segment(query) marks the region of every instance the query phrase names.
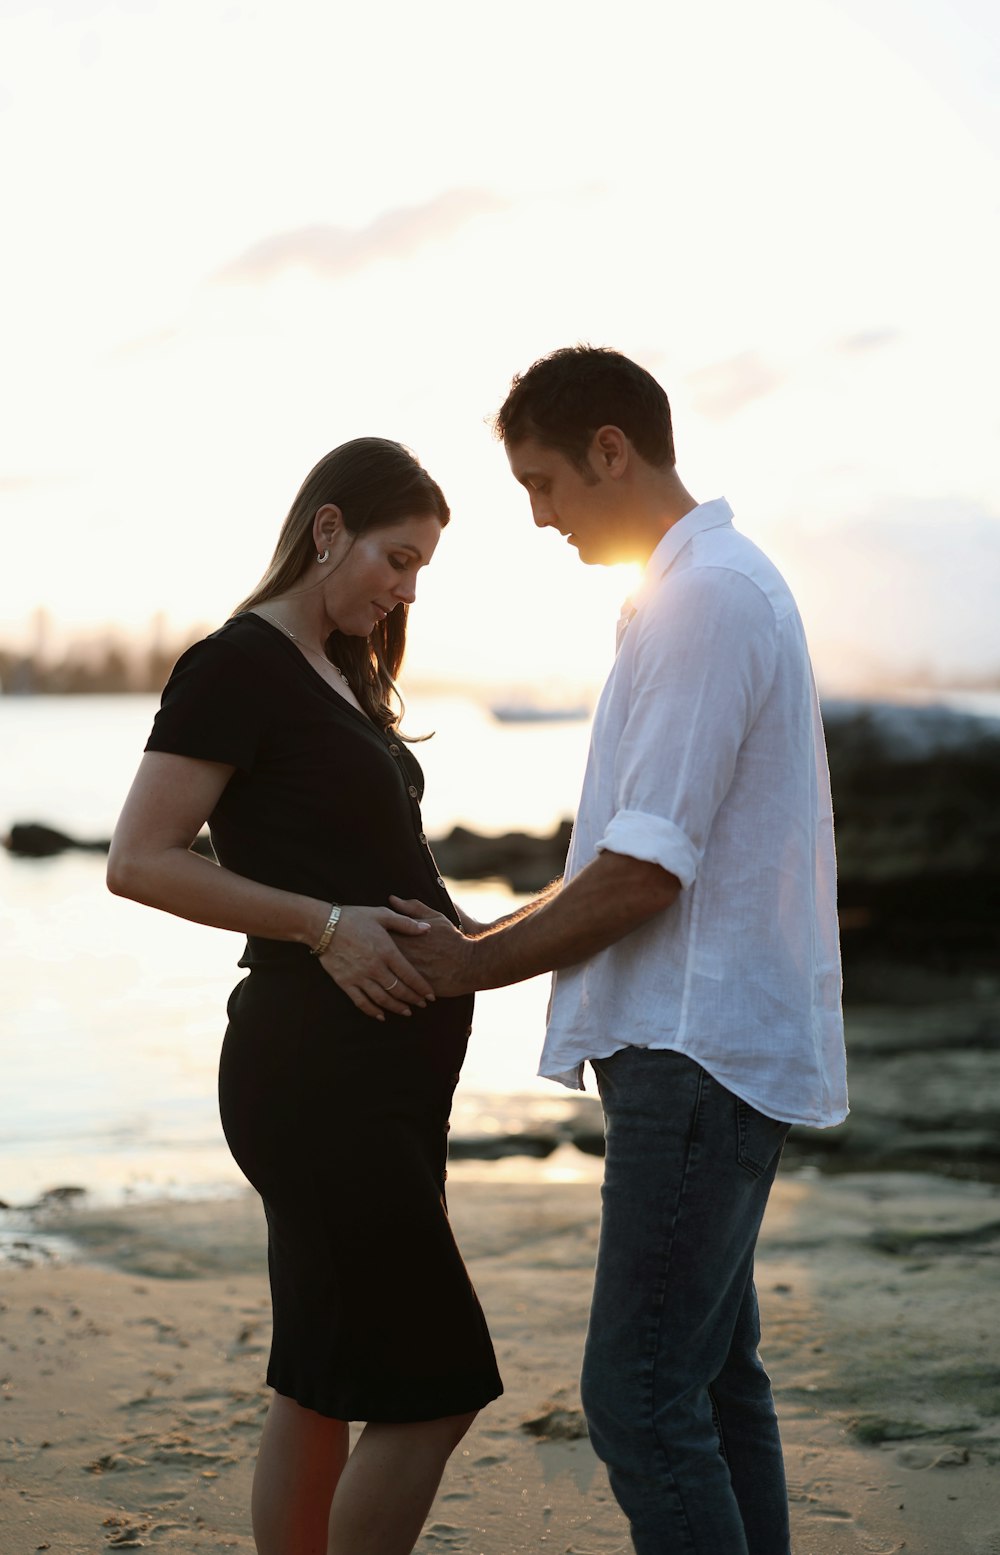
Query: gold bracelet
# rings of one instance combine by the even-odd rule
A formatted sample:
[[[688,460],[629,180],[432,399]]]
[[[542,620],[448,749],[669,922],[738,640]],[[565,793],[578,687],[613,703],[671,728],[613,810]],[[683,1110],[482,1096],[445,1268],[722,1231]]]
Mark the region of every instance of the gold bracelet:
[[[330,945],[342,911],[341,906],[333,903],[328,920],[318,943],[309,953],[314,956],[321,956]]]

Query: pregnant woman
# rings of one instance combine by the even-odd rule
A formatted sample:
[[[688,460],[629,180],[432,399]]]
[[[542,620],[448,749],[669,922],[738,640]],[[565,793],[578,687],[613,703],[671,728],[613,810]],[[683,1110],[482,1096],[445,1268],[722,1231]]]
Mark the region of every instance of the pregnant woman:
[[[220,1071],[221,1119],[236,1161],[264,1200],[274,1331],[267,1380],[274,1391],[255,1469],[251,1515],[259,1555],[405,1555],[414,1547],[447,1459],[480,1408],[502,1391],[486,1324],[449,1226],[444,1195],[447,1122],[470,1029],[472,998],[439,998],[405,958],[406,937],[425,929],[384,906],[390,896],[424,899],[459,924],[420,824],[423,774],[400,732],[396,683],[418,571],[430,561],[450,512],[440,489],[406,449],[385,439],[361,438],[333,450],[311,471],[292,505],[264,580],[224,626],[183,654],[173,672],[113,840],[108,877],[112,891],[195,921],[246,933],[245,977],[231,997]],[[219,864],[190,851],[207,820]],[[368,1422],[350,1452],[348,1421]]]

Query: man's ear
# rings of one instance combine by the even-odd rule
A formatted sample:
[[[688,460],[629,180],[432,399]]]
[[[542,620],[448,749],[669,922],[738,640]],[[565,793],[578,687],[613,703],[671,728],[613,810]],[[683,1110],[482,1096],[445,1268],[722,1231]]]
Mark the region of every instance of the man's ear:
[[[593,437],[590,452],[590,459],[593,466],[602,473],[614,478],[620,478],[628,466],[631,446],[627,437],[621,429],[613,425],[606,425],[599,428]]]

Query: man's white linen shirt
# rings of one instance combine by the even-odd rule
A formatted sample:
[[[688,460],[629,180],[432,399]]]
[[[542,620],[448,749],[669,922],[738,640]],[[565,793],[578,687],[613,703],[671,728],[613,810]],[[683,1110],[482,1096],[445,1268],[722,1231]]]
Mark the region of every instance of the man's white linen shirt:
[[[632,1045],[683,1052],[754,1108],[779,1121],[828,1127],[847,1113],[832,811],[824,734],[803,629],[792,595],[777,570],[753,543],[734,529],[729,504],[720,499],[696,507],[668,530],[649,561],[595,716],[583,789],[564,876],[567,883],[603,849],[657,864],[677,877],[683,888],[674,904],[605,950],[554,975],[540,1074],[582,1090],[583,1063]]]

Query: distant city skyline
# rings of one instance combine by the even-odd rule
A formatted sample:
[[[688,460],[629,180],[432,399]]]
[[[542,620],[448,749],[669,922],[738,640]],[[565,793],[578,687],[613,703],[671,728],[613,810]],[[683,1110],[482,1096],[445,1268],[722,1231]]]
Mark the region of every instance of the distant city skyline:
[[[213,628],[212,622],[194,622],[185,627],[171,623],[164,612],[157,612],[145,626],[126,629],[112,622],[64,629],[42,607],[33,614],[29,630],[0,640],[0,694],[88,693],[98,691],[160,691],[177,657],[193,642]],[[538,663],[529,675],[463,675],[459,668],[440,676],[404,665],[401,688],[436,693],[455,691],[494,697],[508,691],[530,697],[532,687],[542,690],[550,703],[555,693],[566,703],[581,698],[595,699],[605,676],[590,679],[561,672],[557,664]],[[821,695],[849,692],[876,696],[897,692],[947,690],[1000,691],[1000,662],[964,674],[943,673],[928,664],[914,663],[907,671],[870,661],[839,682],[818,680]]]

